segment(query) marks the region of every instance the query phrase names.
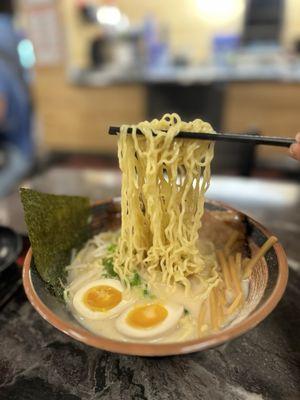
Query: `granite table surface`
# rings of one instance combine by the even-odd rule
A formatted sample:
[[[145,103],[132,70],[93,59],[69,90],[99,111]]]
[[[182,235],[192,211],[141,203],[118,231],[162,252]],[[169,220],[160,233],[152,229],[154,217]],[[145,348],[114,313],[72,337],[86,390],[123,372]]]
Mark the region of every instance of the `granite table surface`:
[[[274,232],[285,247],[289,259],[290,273],[287,289],[277,308],[258,326],[246,334],[218,348],[188,355],[159,358],[144,358],[114,354],[89,347],[68,337],[43,320],[27,301],[21,287],[0,313],[0,400],[33,400],[126,399],[144,400],[165,399],[233,399],[300,399],[300,193],[300,184],[236,178],[215,177],[208,197],[226,201],[253,216]],[[93,198],[100,198],[118,195],[120,190],[120,176],[117,172],[81,171],[54,169],[29,182],[25,182],[27,186],[54,193],[86,194]],[[21,232],[25,230],[17,192],[0,201],[0,222],[12,226]]]

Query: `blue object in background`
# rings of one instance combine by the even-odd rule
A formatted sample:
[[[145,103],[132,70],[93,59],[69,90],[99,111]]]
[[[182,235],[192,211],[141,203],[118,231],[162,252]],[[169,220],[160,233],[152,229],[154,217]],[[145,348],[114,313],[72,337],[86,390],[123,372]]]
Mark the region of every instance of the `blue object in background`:
[[[169,59],[169,48],[167,40],[161,40],[160,37],[155,19],[153,15],[149,15],[144,19],[143,34],[145,49],[145,61],[146,67],[151,68],[158,68],[164,66],[168,63]]]
[[[214,61],[217,65],[224,66],[232,65],[233,61],[234,55],[238,49],[240,44],[240,38],[238,35],[234,35],[216,35],[213,40],[213,53]]]
[[[0,195],[6,194],[10,190],[11,190],[18,180],[27,173],[30,168],[33,157],[33,141],[31,131],[31,121],[32,117],[31,102],[28,84],[24,69],[20,62],[18,51],[18,45],[20,41],[20,36],[14,29],[12,16],[5,14],[0,14],[0,96],[4,102],[4,114],[0,120],[0,147],[2,159],[2,164],[0,167]]]
[[[32,42],[28,39],[25,38],[20,40],[17,47],[20,62],[23,68],[28,69],[32,68],[34,65],[36,60],[33,46]]]

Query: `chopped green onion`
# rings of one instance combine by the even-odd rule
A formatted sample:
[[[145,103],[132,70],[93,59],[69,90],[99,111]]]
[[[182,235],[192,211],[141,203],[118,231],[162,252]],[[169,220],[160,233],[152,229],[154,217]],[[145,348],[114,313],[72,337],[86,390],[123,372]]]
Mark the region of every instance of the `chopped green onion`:
[[[131,279],[130,280],[130,284],[132,287],[139,286],[141,285],[142,281],[140,275],[139,276],[138,272],[134,272],[134,273]]]
[[[156,296],[152,294],[151,293],[147,288],[145,289],[143,289],[143,295],[145,298],[154,299],[155,299]]]
[[[184,314],[185,316],[190,314],[189,310],[185,308],[184,309]]]
[[[114,253],[117,247],[117,245],[113,243],[112,243],[107,247],[107,251],[110,253]]]
[[[115,272],[114,268],[113,258],[104,258],[103,260],[103,264],[106,274],[107,277],[116,277],[119,275]]]

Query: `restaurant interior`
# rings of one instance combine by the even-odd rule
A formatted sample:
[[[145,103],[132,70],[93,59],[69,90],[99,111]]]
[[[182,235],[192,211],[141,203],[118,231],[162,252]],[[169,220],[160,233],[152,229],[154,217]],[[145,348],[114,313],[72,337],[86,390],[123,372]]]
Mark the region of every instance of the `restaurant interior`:
[[[300,0],[1,0],[0,11],[0,244],[6,240],[3,229],[10,229],[21,241],[9,272],[1,263],[7,255],[0,251],[0,310],[11,309],[14,314],[19,307],[29,307],[24,294],[20,272],[29,243],[19,192],[20,186],[52,194],[87,196],[94,201],[120,196],[122,179],[118,161],[118,136],[107,134],[111,126],[133,125],[145,120],[160,118],[166,113],[178,113],[184,122],[200,118],[210,123],[217,133],[246,134],[284,138],[293,141],[300,130]],[[277,314],[268,326],[269,331],[259,331],[261,341],[278,328],[280,322],[282,338],[265,346],[278,362],[278,370],[285,371],[285,360],[292,356],[291,371],[295,360],[292,352],[295,348],[300,324],[291,317],[292,328],[284,327],[287,320],[279,320],[283,314],[292,316],[299,303],[300,162],[287,146],[273,146],[221,141],[216,143],[212,171],[212,182],[206,197],[230,204],[266,225],[280,240],[287,254],[292,282],[285,301],[285,311]],[[273,371],[248,385],[249,391],[266,398],[298,398],[293,374],[289,375],[290,384],[283,384]],[[64,387],[65,394],[76,393],[66,378],[63,384],[56,376],[49,384],[48,398],[62,399],[67,397],[50,397],[54,386]],[[19,360],[26,360],[29,351],[25,340],[24,344],[11,343],[19,349]],[[19,399],[20,389],[8,387],[6,398]],[[9,336],[14,327],[8,310],[5,334]],[[38,321],[34,324],[21,329],[39,333]],[[82,399],[92,389],[87,382],[81,393]],[[43,372],[44,360],[36,358],[34,362]],[[242,366],[237,374],[237,380],[242,387]],[[48,357],[47,366],[55,365],[55,358]],[[34,395],[23,398],[35,399],[40,389],[38,384]],[[291,397],[284,397],[288,386]],[[215,395],[201,398],[223,398]],[[239,395],[228,398],[249,398]],[[229,350],[229,360],[235,359]],[[286,352],[277,359],[281,350]],[[0,372],[2,354],[0,349]]]
[[[31,125],[28,134],[32,149],[25,171],[32,176],[42,169],[58,164],[74,167],[117,167],[117,139],[107,134],[109,126],[118,126],[160,117],[166,112],[176,112],[185,120],[200,118],[209,121],[216,131],[238,133],[253,133],[272,136],[293,137],[300,130],[298,108],[300,100],[300,39],[299,2],[295,0],[253,1],[247,2],[243,0],[211,1],[192,0],[184,1],[151,1],[142,3],[138,1],[55,0],[20,0],[14,3],[14,25],[20,34],[18,51],[29,92]],[[248,145],[223,143],[217,145],[213,171],[218,174],[253,175],[299,179],[299,163],[289,157],[287,149],[265,146],[254,147]]]

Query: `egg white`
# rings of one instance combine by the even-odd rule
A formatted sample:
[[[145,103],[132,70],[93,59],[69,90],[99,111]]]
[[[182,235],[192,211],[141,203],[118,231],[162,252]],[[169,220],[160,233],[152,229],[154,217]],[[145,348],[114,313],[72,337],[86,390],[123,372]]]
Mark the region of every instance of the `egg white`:
[[[139,304],[135,304],[127,309],[117,318],[116,323],[116,329],[122,334],[129,337],[137,339],[143,339],[154,338],[159,336],[169,331],[176,326],[183,313],[184,307],[180,305],[173,303],[160,303],[165,307],[168,312],[167,317],[159,324],[149,328],[136,328],[129,325],[126,320],[128,315],[131,311],[137,307],[145,304],[144,302]]]
[[[115,316],[123,311],[130,303],[128,300],[121,299],[123,300],[113,308],[106,311],[94,311],[87,307],[84,303],[83,299],[86,292],[90,289],[97,286],[103,286],[103,285],[112,287],[121,292],[124,292],[124,288],[120,282],[120,281],[113,279],[100,279],[91,282],[85,285],[76,292],[73,298],[72,304],[75,310],[84,318],[96,320],[108,318]]]

